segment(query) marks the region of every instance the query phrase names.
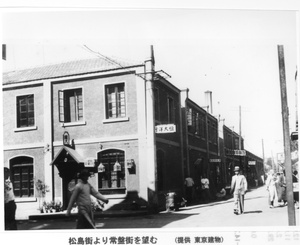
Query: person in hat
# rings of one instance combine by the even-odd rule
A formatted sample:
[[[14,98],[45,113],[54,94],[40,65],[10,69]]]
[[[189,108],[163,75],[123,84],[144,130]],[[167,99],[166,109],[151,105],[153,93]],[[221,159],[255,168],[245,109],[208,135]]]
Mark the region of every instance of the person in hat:
[[[77,229],[89,229],[91,228],[96,229],[94,222],[94,217],[93,213],[91,195],[107,204],[109,200],[93,188],[88,181],[90,174],[87,169],[83,169],[80,173],[78,182],[74,189],[67,208],[66,216],[70,216],[70,213],[74,203],[76,202],[77,206],[78,206],[78,210]]]
[[[15,217],[16,210],[17,206],[16,207],[15,199],[12,182],[11,183],[10,176],[10,170],[6,167],[4,167],[4,193],[5,213],[4,212],[5,219],[5,230],[17,230],[17,223]]]
[[[268,179],[267,177],[266,184],[267,190],[269,195],[268,196],[268,200],[269,206],[270,208],[274,208],[274,202],[277,197],[276,186],[277,176],[272,169],[271,169],[268,174]]]
[[[247,191],[247,181],[244,175],[241,174],[239,166],[237,166],[234,169],[234,173],[236,174],[232,177],[230,193],[233,194],[234,198],[234,213],[237,214],[242,214],[244,211],[244,196]]]

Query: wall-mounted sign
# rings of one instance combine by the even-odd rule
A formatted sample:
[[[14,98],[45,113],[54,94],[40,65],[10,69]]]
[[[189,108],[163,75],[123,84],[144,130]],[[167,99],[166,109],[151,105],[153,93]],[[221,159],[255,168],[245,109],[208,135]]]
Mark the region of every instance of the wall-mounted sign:
[[[221,159],[209,159],[209,162],[221,162]]]
[[[234,155],[239,156],[246,156],[246,151],[244,150],[234,150]]]
[[[63,145],[70,145],[70,136],[68,132],[66,130],[63,134]]]
[[[159,125],[155,126],[155,133],[172,133],[176,132],[176,125],[172,124],[167,124],[163,125]]]
[[[93,158],[87,158],[84,163],[84,166],[87,167],[95,167],[95,159]]]
[[[248,161],[248,165],[256,165],[256,161]]]

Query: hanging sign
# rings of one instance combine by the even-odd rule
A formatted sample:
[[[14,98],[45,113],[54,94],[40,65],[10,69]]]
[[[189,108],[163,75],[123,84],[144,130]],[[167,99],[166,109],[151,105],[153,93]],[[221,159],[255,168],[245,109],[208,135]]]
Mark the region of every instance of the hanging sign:
[[[172,133],[176,132],[176,125],[172,124],[166,124],[164,125],[159,125],[155,126],[155,133],[159,133],[157,134],[164,133]]]

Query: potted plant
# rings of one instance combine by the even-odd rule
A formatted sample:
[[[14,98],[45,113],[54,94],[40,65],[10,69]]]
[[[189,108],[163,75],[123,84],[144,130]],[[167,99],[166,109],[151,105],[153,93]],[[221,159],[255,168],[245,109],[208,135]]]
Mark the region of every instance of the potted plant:
[[[54,204],[54,210],[57,212],[61,212],[62,210],[62,203],[60,201],[56,201]]]
[[[44,205],[44,199],[47,192],[49,192],[49,187],[39,179],[35,182],[35,186],[38,194],[39,204],[39,210],[44,210],[43,207],[45,205],[41,206],[41,203],[42,201]]]

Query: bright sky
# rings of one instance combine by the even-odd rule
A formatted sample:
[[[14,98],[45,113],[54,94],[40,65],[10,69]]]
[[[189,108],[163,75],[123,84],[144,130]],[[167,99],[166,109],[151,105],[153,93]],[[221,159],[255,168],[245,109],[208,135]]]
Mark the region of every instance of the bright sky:
[[[280,86],[277,45],[283,45],[284,49],[289,111],[290,111],[290,130],[295,132],[295,75],[297,64],[297,21],[296,11],[236,10],[164,9],[159,10],[118,10],[65,12],[61,11],[51,12],[29,12],[3,14],[3,33],[4,41],[7,45],[7,60],[4,64],[4,70],[9,70],[94,56],[82,47],[85,45],[97,52],[107,56],[132,61],[143,61],[150,56],[150,45],[153,44],[157,70],[163,70],[172,76],[170,80],[177,88],[190,88],[190,98],[201,106],[205,106],[205,91],[212,91],[213,105],[213,115],[220,115],[227,127],[234,127],[234,131],[239,133],[239,105],[242,109],[241,126],[246,149],[262,158],[263,139],[265,157],[275,156],[283,151],[283,135],[281,111]]]

